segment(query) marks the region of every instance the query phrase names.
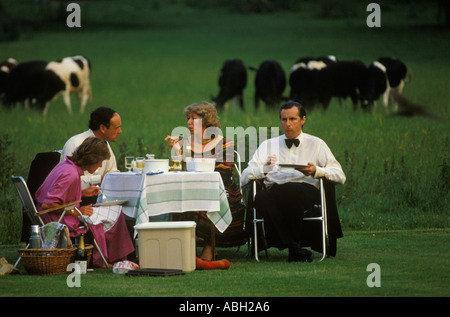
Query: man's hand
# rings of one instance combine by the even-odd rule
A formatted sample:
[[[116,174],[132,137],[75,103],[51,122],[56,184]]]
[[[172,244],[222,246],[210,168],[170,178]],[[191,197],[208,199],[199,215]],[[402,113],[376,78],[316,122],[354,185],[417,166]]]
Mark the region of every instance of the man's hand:
[[[267,160],[263,167],[264,174],[265,173],[267,173],[271,171],[275,165],[277,159],[276,155],[271,155],[269,156],[268,156]]]
[[[97,196],[99,195],[101,191],[101,187],[97,186],[92,186],[88,188],[83,190],[82,192],[82,196],[87,197]]]
[[[316,171],[316,167],[312,162],[308,163],[308,167],[301,168],[297,168],[295,169],[301,172],[306,176],[314,176]]]

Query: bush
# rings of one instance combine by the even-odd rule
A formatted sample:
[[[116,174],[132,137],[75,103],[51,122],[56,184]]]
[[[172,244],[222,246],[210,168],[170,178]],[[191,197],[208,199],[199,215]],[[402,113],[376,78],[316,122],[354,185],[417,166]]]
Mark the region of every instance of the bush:
[[[2,195],[0,195],[0,244],[9,244],[18,242],[21,224],[22,209],[16,206],[20,206],[10,178],[14,171],[15,159],[14,155],[9,148],[11,143],[9,135],[2,135],[0,138],[0,188],[2,188]]]

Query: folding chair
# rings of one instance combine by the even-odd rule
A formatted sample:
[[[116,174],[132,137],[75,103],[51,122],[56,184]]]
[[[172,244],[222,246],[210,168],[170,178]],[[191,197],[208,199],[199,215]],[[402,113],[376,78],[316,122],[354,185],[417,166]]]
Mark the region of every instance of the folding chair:
[[[244,195],[243,191],[241,187],[240,181],[242,174],[241,163],[240,154],[236,151],[234,151],[235,165],[235,169],[238,175],[236,183],[238,184],[240,192],[242,197],[241,202],[245,207],[247,207],[245,202],[244,199]],[[250,253],[250,243],[249,241],[247,242],[248,250],[246,255],[247,257]],[[244,231],[246,231],[246,218],[247,216],[245,214],[244,219]],[[235,253],[239,252],[241,246],[239,245],[238,245]]]
[[[51,171],[60,161],[61,154],[60,151],[51,151],[47,152],[42,152],[37,154],[31,163],[28,175],[26,182],[30,193],[34,203],[36,206],[35,193],[44,181],[47,176]],[[30,221],[28,217],[24,215],[22,223],[22,230],[21,241],[26,242],[29,240],[29,229],[31,225]]]
[[[79,209],[74,206],[82,200],[77,201],[55,207],[39,212],[37,210],[34,203],[25,180],[20,176],[11,176],[13,182],[18,193],[24,208],[32,224],[41,226],[45,225],[40,216],[44,214],[52,211],[64,209],[58,221],[59,222],[62,220],[67,210],[76,210],[80,216],[84,228],[88,229],[88,226]],[[107,268],[109,267],[107,262],[96,241],[93,236],[93,243],[100,255]],[[16,266],[20,259],[20,257],[16,264]]]
[[[321,201],[319,205],[315,205],[310,209],[305,211],[304,214],[303,221],[320,221],[322,229],[322,256],[319,262],[320,262],[326,257],[329,244],[328,229],[327,216],[326,199],[325,194],[325,190],[323,178],[320,178],[320,197]],[[318,215],[314,215],[314,211],[319,211]]]
[[[326,197],[324,179],[320,177],[320,204],[315,204],[312,208],[304,211],[303,221],[317,221],[321,223],[321,234],[322,256],[319,262],[323,260],[329,252],[330,248],[328,225]],[[253,204],[253,246],[255,255],[255,259],[259,262],[258,251],[258,225],[259,223],[262,230],[262,237],[266,254],[266,257],[268,257],[267,247],[268,248],[264,225],[264,219],[257,217],[256,209]],[[253,183],[253,202],[256,195],[258,182],[262,180],[254,179],[250,179]],[[336,250],[335,249],[331,251],[334,255]],[[340,231],[340,224],[339,229]]]
[[[234,166],[236,171],[238,175],[237,183],[239,187],[241,193],[242,195],[242,191],[240,187],[241,169],[241,162],[239,153],[236,151],[234,151]],[[213,260],[217,259],[216,258],[215,235],[215,227],[212,223],[211,230],[211,244],[212,248]],[[238,252],[241,246],[237,246],[237,248],[236,252]],[[244,223],[244,231],[245,229],[245,221]],[[243,203],[242,199],[240,203]]]
[[[254,203],[252,207],[253,211],[253,237],[252,246],[248,246],[254,250],[255,259],[259,262],[258,252],[258,225],[260,225],[262,231],[262,235],[266,257],[268,257],[268,253],[267,249],[268,249],[266,237],[265,235],[264,220],[263,218],[258,218],[257,215],[255,205],[254,207]],[[263,187],[264,185],[262,181],[256,178],[251,178],[251,181],[253,185],[252,187],[253,201],[254,202],[258,187]]]

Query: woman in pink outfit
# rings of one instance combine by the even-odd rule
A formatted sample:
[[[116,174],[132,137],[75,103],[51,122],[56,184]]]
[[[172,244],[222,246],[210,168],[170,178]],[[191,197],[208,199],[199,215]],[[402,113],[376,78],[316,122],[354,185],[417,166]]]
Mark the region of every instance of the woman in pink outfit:
[[[82,191],[81,181],[80,177],[84,175],[84,171],[92,173],[102,165],[102,161],[109,158],[110,154],[107,144],[103,141],[95,137],[90,137],[85,140],[75,151],[72,156],[61,162],[52,170],[35,194],[39,211],[80,200],[82,196],[94,196],[99,194],[100,188],[96,186],[90,187]],[[96,225],[89,225],[90,232],[91,231],[108,263],[113,263],[121,260],[126,259],[127,255],[135,250],[126,226],[124,215],[121,212],[119,218],[113,228],[105,232],[101,223]],[[86,232],[86,229],[79,229],[80,221],[76,211],[67,211],[62,221],[68,228],[71,237],[76,237]],[[42,214],[42,218],[45,223],[58,221],[62,212],[62,210]],[[77,207],[82,214],[89,217],[93,214],[94,208],[90,205],[79,207],[78,203]],[[93,259],[94,266],[101,267],[105,266],[98,252],[94,248]]]

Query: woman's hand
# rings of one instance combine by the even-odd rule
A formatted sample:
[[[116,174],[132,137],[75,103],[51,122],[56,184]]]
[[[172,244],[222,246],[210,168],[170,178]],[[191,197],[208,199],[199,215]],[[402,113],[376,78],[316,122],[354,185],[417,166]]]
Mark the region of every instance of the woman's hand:
[[[86,205],[78,208],[83,215],[90,217],[93,213],[93,208],[91,203],[90,205]]]
[[[176,137],[167,136],[165,139],[165,140],[170,147],[172,147],[180,140]]]
[[[181,147],[179,143],[178,142],[180,141],[179,138],[175,137],[167,136],[165,139],[165,140],[170,147],[172,147],[172,150],[176,152],[173,153],[181,154]]]

